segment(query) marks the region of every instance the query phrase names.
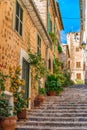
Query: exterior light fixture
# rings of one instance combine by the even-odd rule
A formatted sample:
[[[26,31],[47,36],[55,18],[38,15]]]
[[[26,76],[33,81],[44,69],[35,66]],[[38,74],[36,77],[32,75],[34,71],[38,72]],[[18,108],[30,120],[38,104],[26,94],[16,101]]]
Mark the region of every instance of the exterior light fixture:
[[[83,41],[82,44],[82,48],[85,49],[86,47],[86,42]]]

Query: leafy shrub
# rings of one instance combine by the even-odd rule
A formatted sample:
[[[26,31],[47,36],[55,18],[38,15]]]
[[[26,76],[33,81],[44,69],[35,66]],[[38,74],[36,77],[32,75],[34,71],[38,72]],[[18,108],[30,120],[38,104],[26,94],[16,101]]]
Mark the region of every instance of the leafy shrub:
[[[79,79],[77,79],[76,82],[76,84],[84,84],[84,81]]]
[[[61,48],[60,44],[58,44],[58,49],[59,53],[62,53],[62,46]]]
[[[55,91],[57,93],[60,91],[61,87],[61,85],[58,81],[58,79],[56,75],[54,74],[50,74],[52,75],[48,75],[46,81],[46,92],[48,93],[50,91]]]
[[[9,105],[9,101],[6,97],[4,93],[6,87],[5,84],[8,76],[6,75],[0,70],[0,119],[2,119],[11,115],[10,112],[11,109],[12,111],[12,107]]]
[[[71,80],[71,76],[70,72],[67,72],[67,69],[64,74],[65,78],[66,76],[65,84],[63,85],[68,86],[76,84],[74,82],[74,81]]]
[[[45,88],[41,88],[40,86],[39,90],[39,94],[41,94],[46,95],[46,89]]]
[[[0,96],[0,119],[2,119],[11,115],[10,112],[11,109],[12,111],[12,108],[9,104],[9,102],[6,98],[4,94]]]
[[[54,73],[56,76],[59,83],[62,87],[64,86],[65,82],[66,79],[64,75],[63,69],[62,66],[63,68],[63,63],[61,62],[56,58],[55,60],[54,69]]]

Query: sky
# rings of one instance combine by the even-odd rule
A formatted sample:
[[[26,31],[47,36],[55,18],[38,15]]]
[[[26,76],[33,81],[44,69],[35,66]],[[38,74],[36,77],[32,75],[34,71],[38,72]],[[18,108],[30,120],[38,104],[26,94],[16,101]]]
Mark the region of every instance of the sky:
[[[67,43],[66,38],[66,34],[70,32],[79,32],[80,30],[80,0],[58,0],[59,4],[62,17],[64,27],[64,31],[61,32],[61,42],[63,43]]]

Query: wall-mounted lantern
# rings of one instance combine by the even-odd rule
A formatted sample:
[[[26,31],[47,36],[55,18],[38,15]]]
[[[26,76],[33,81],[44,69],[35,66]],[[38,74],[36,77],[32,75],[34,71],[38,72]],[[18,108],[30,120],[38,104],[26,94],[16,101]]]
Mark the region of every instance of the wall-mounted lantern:
[[[81,45],[84,50],[86,47],[86,42],[83,41]]]

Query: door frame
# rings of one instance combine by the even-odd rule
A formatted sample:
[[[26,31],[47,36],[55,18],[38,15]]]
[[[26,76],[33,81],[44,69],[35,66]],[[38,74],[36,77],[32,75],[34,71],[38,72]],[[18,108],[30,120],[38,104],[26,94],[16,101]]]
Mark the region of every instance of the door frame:
[[[29,61],[29,57],[26,51],[21,48],[20,57],[20,64],[21,68],[22,66],[23,57],[28,63]],[[29,73],[29,98],[31,99],[31,68],[30,66]],[[30,100],[28,104],[29,104],[28,107],[28,109],[31,109],[31,100]],[[22,71],[20,77],[21,79],[22,77]]]

